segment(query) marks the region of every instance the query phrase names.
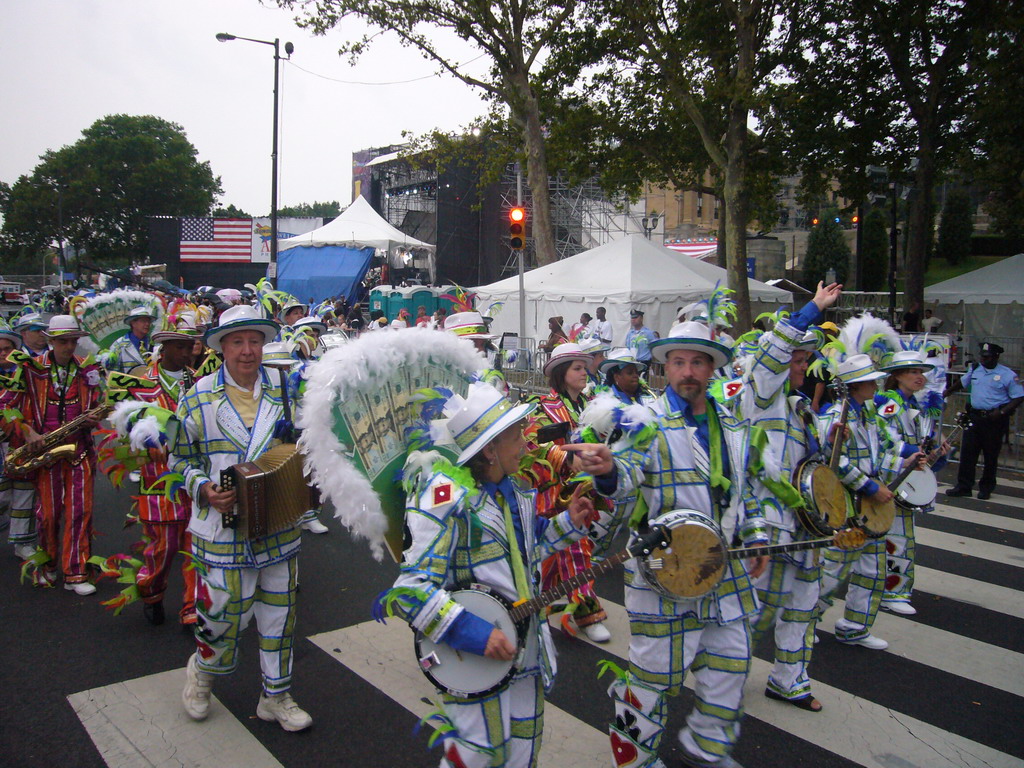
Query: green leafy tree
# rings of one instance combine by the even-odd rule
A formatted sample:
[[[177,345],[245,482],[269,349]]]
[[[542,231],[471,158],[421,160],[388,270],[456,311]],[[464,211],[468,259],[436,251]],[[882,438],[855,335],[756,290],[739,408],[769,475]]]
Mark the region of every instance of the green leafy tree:
[[[11,187],[3,203],[4,224],[0,236],[3,249],[22,247],[35,252],[59,240],[89,254],[91,260],[104,264],[124,263],[145,254],[148,234],[147,217],[156,215],[177,216],[203,216],[209,214],[221,189],[219,178],[213,175],[209,163],[197,161],[197,152],[180,126],[153,116],[110,115],[93,123],[76,143],[44,154],[32,174],[21,176]]]
[[[980,81],[975,64],[992,45],[1010,3],[1006,0],[865,0],[853,4],[845,0],[810,0],[804,10],[806,34],[799,55],[787,61],[787,74],[794,81],[791,125],[797,126],[788,142],[794,155],[809,155],[820,170],[818,184],[827,181],[830,168],[841,183],[844,196],[862,201],[868,188],[869,163],[889,168],[889,180],[913,187],[908,202],[905,293],[907,305],[923,302],[924,279],[933,230],[935,186],[952,167],[969,141],[967,119],[976,98]],[[811,113],[813,104],[819,115],[801,126],[798,121]],[[824,126],[817,134],[814,125]]]
[[[819,224],[814,226],[810,232],[804,264],[803,279],[804,286],[814,286],[820,281],[825,281],[828,270],[834,269],[836,282],[844,283],[848,275],[851,253],[839,224],[834,221],[838,213],[834,210],[829,210],[821,218]]]
[[[212,216],[220,218],[251,218],[253,217],[233,204],[229,204],[228,206],[215,208],[211,214]]]
[[[778,89],[772,77],[782,61],[781,54],[800,34],[802,20],[792,4],[779,1],[737,0],[731,2],[666,0],[597,0],[586,4],[587,25],[566,35],[572,41],[552,54],[555,59],[571,55],[586,81],[581,85],[567,84],[570,92],[575,88],[623,120],[622,135],[606,141],[608,151],[614,151],[624,138],[631,152],[645,158],[646,167],[666,165],[653,179],[668,179],[680,189],[700,188],[707,172],[713,180],[712,190],[724,203],[723,239],[729,283],[738,306],[737,327],[749,327],[751,322],[746,270],[746,234],[754,213],[756,194],[771,187],[766,171],[773,160],[768,152],[773,116],[770,106]],[[768,223],[776,212],[773,204],[760,213]],[[675,151],[683,142],[689,145],[680,153]],[[578,132],[578,141],[586,140],[587,134]]]
[[[860,256],[862,263],[862,284],[859,289],[866,291],[880,291],[886,288],[890,250],[886,217],[883,211],[878,208],[872,208],[865,217]]]
[[[574,0],[542,0],[508,3],[469,3],[456,0],[319,0],[311,4],[301,0],[276,0],[284,8],[302,8],[299,23],[320,35],[354,17],[378,30],[395,34],[403,45],[414,47],[445,71],[470,86],[481,90],[492,103],[506,109],[513,124],[519,129],[521,155],[525,155],[526,173],[532,199],[531,225],[539,264],[553,263],[556,257],[550,206],[549,175],[545,143],[545,118],[542,109],[546,85],[537,74],[556,34],[566,26],[572,26],[580,4]],[[471,63],[484,57],[490,65],[485,75],[470,74],[480,67],[469,68],[446,52],[452,34],[473,45],[481,54],[470,59]],[[379,32],[342,43],[341,52],[356,57],[365,51]]]
[[[297,205],[283,207],[278,210],[278,217],[313,217],[326,218],[337,217],[341,212],[341,207],[339,201],[327,201],[321,202],[317,201],[311,204],[307,203],[301,203]]]
[[[973,232],[973,214],[969,195],[964,190],[954,190],[948,194],[943,206],[938,234],[937,255],[952,265],[958,264],[971,254],[971,236]]]

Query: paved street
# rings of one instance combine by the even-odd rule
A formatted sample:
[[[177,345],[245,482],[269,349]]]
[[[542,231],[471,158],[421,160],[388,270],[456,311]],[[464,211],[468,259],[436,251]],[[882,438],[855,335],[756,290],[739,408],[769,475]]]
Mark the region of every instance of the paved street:
[[[119,586],[103,581],[97,596],[83,598],[61,589],[41,590],[17,583],[17,563],[6,546],[0,564],[0,612],[9,660],[0,712],[0,766],[126,768],[138,766],[301,767],[325,765],[379,767],[437,765],[439,750],[427,751],[428,728],[415,732],[416,720],[431,708],[420,700],[432,691],[415,666],[408,627],[394,619],[384,626],[370,620],[370,601],[395,578],[396,565],[376,563],[327,516],[330,534],[304,537],[294,694],[316,721],[311,731],[292,735],[254,717],[260,683],[254,626],[243,637],[241,669],[232,678],[218,679],[210,718],[202,724],[186,720],[179,699],[192,642],[173,621],[180,603],[180,574],[166,599],[168,623],[158,628],[147,624],[137,603],[115,618],[98,603],[115,595]],[[896,768],[1010,767],[1024,764],[1024,483],[1002,484],[990,502],[941,497],[937,512],[919,520],[917,614],[913,619],[881,614],[874,632],[891,643],[885,653],[838,645],[830,633],[835,615],[825,618],[811,671],[824,712],[813,715],[763,697],[769,654],[761,648],[748,686],[747,713],[736,757],[747,768],[839,767]],[[561,672],[548,704],[542,765],[570,768],[611,765],[604,728],[612,709],[595,666],[604,657],[625,664],[627,634],[620,575],[612,574],[598,584],[609,613],[613,642],[600,648],[556,634]],[[140,530],[121,528],[130,493],[113,491],[104,477],[97,486],[95,554],[126,552]],[[674,706],[666,747],[693,699],[688,690]],[[675,754],[667,747],[661,752],[669,766]]]

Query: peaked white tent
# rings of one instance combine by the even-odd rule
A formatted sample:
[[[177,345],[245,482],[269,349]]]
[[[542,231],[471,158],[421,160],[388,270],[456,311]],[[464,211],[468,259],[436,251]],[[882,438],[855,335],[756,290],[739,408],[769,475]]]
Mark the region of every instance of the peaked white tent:
[[[564,316],[566,333],[584,311],[594,316],[597,306],[604,306],[613,327],[613,344],[621,344],[629,327],[629,310],[635,308],[645,311],[645,325],[664,336],[673,325],[679,308],[709,296],[716,284],[728,285],[726,270],[655,244],[640,235],[630,235],[624,238],[525,273],[526,317],[525,336],[540,339],[548,337],[547,321],[550,316]],[[473,289],[478,293],[477,307],[484,311],[494,302],[505,303],[492,324],[492,333],[519,332],[519,277],[513,277]],[[755,312],[762,308],[778,309],[780,304],[792,303],[792,294],[751,279],[748,284]]]
[[[957,333],[957,324],[962,323],[961,332],[968,337],[969,352],[977,354],[972,342],[1024,337],[1024,254],[1019,254],[925,288],[924,294],[926,305],[939,305],[932,310],[945,323],[938,329],[945,333]],[[1011,364],[1021,364],[1016,358]],[[1009,354],[1011,348],[1004,344]]]
[[[400,231],[377,213],[365,198],[360,195],[334,220],[315,230],[281,241],[279,245],[280,251],[300,246],[320,246],[335,245],[353,248],[371,248],[389,253],[397,249],[435,251],[435,246],[411,237]]]

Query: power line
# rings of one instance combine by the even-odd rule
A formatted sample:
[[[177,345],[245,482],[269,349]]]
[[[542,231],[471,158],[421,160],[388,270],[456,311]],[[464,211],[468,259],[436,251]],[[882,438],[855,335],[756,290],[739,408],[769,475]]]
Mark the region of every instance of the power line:
[[[411,79],[397,81],[379,82],[351,81],[339,79],[318,73],[304,68],[292,61],[285,60],[287,63],[303,72],[325,80],[349,85],[370,86],[387,86],[412,83],[438,77],[446,70],[441,70],[435,73]],[[485,52],[474,58],[455,66],[456,69],[474,62],[485,56]]]

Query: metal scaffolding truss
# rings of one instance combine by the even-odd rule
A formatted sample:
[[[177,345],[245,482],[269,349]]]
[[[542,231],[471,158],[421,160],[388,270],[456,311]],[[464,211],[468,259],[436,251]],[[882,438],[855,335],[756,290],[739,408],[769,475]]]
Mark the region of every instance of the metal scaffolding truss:
[[[383,200],[384,215],[388,221],[409,235],[433,242],[435,237],[420,237],[417,232],[421,233],[426,219],[433,221],[436,217],[438,178],[435,168],[416,168],[406,161],[393,161],[376,166],[373,171],[374,180],[379,182]]]
[[[567,258],[629,234],[645,232],[641,223],[642,211],[631,212],[625,196],[610,200],[594,178],[575,185],[569,184],[566,175],[560,173],[549,178],[552,223],[555,239],[555,248],[558,259]],[[517,176],[515,164],[508,164],[501,181],[502,214],[507,217],[508,210],[517,204]],[[527,244],[524,253],[526,270],[537,266],[532,228],[528,228]],[[502,277],[516,274],[518,267],[517,253],[511,250],[501,273]],[[522,186],[523,196],[522,203],[529,211],[532,207],[532,197],[524,178]]]

